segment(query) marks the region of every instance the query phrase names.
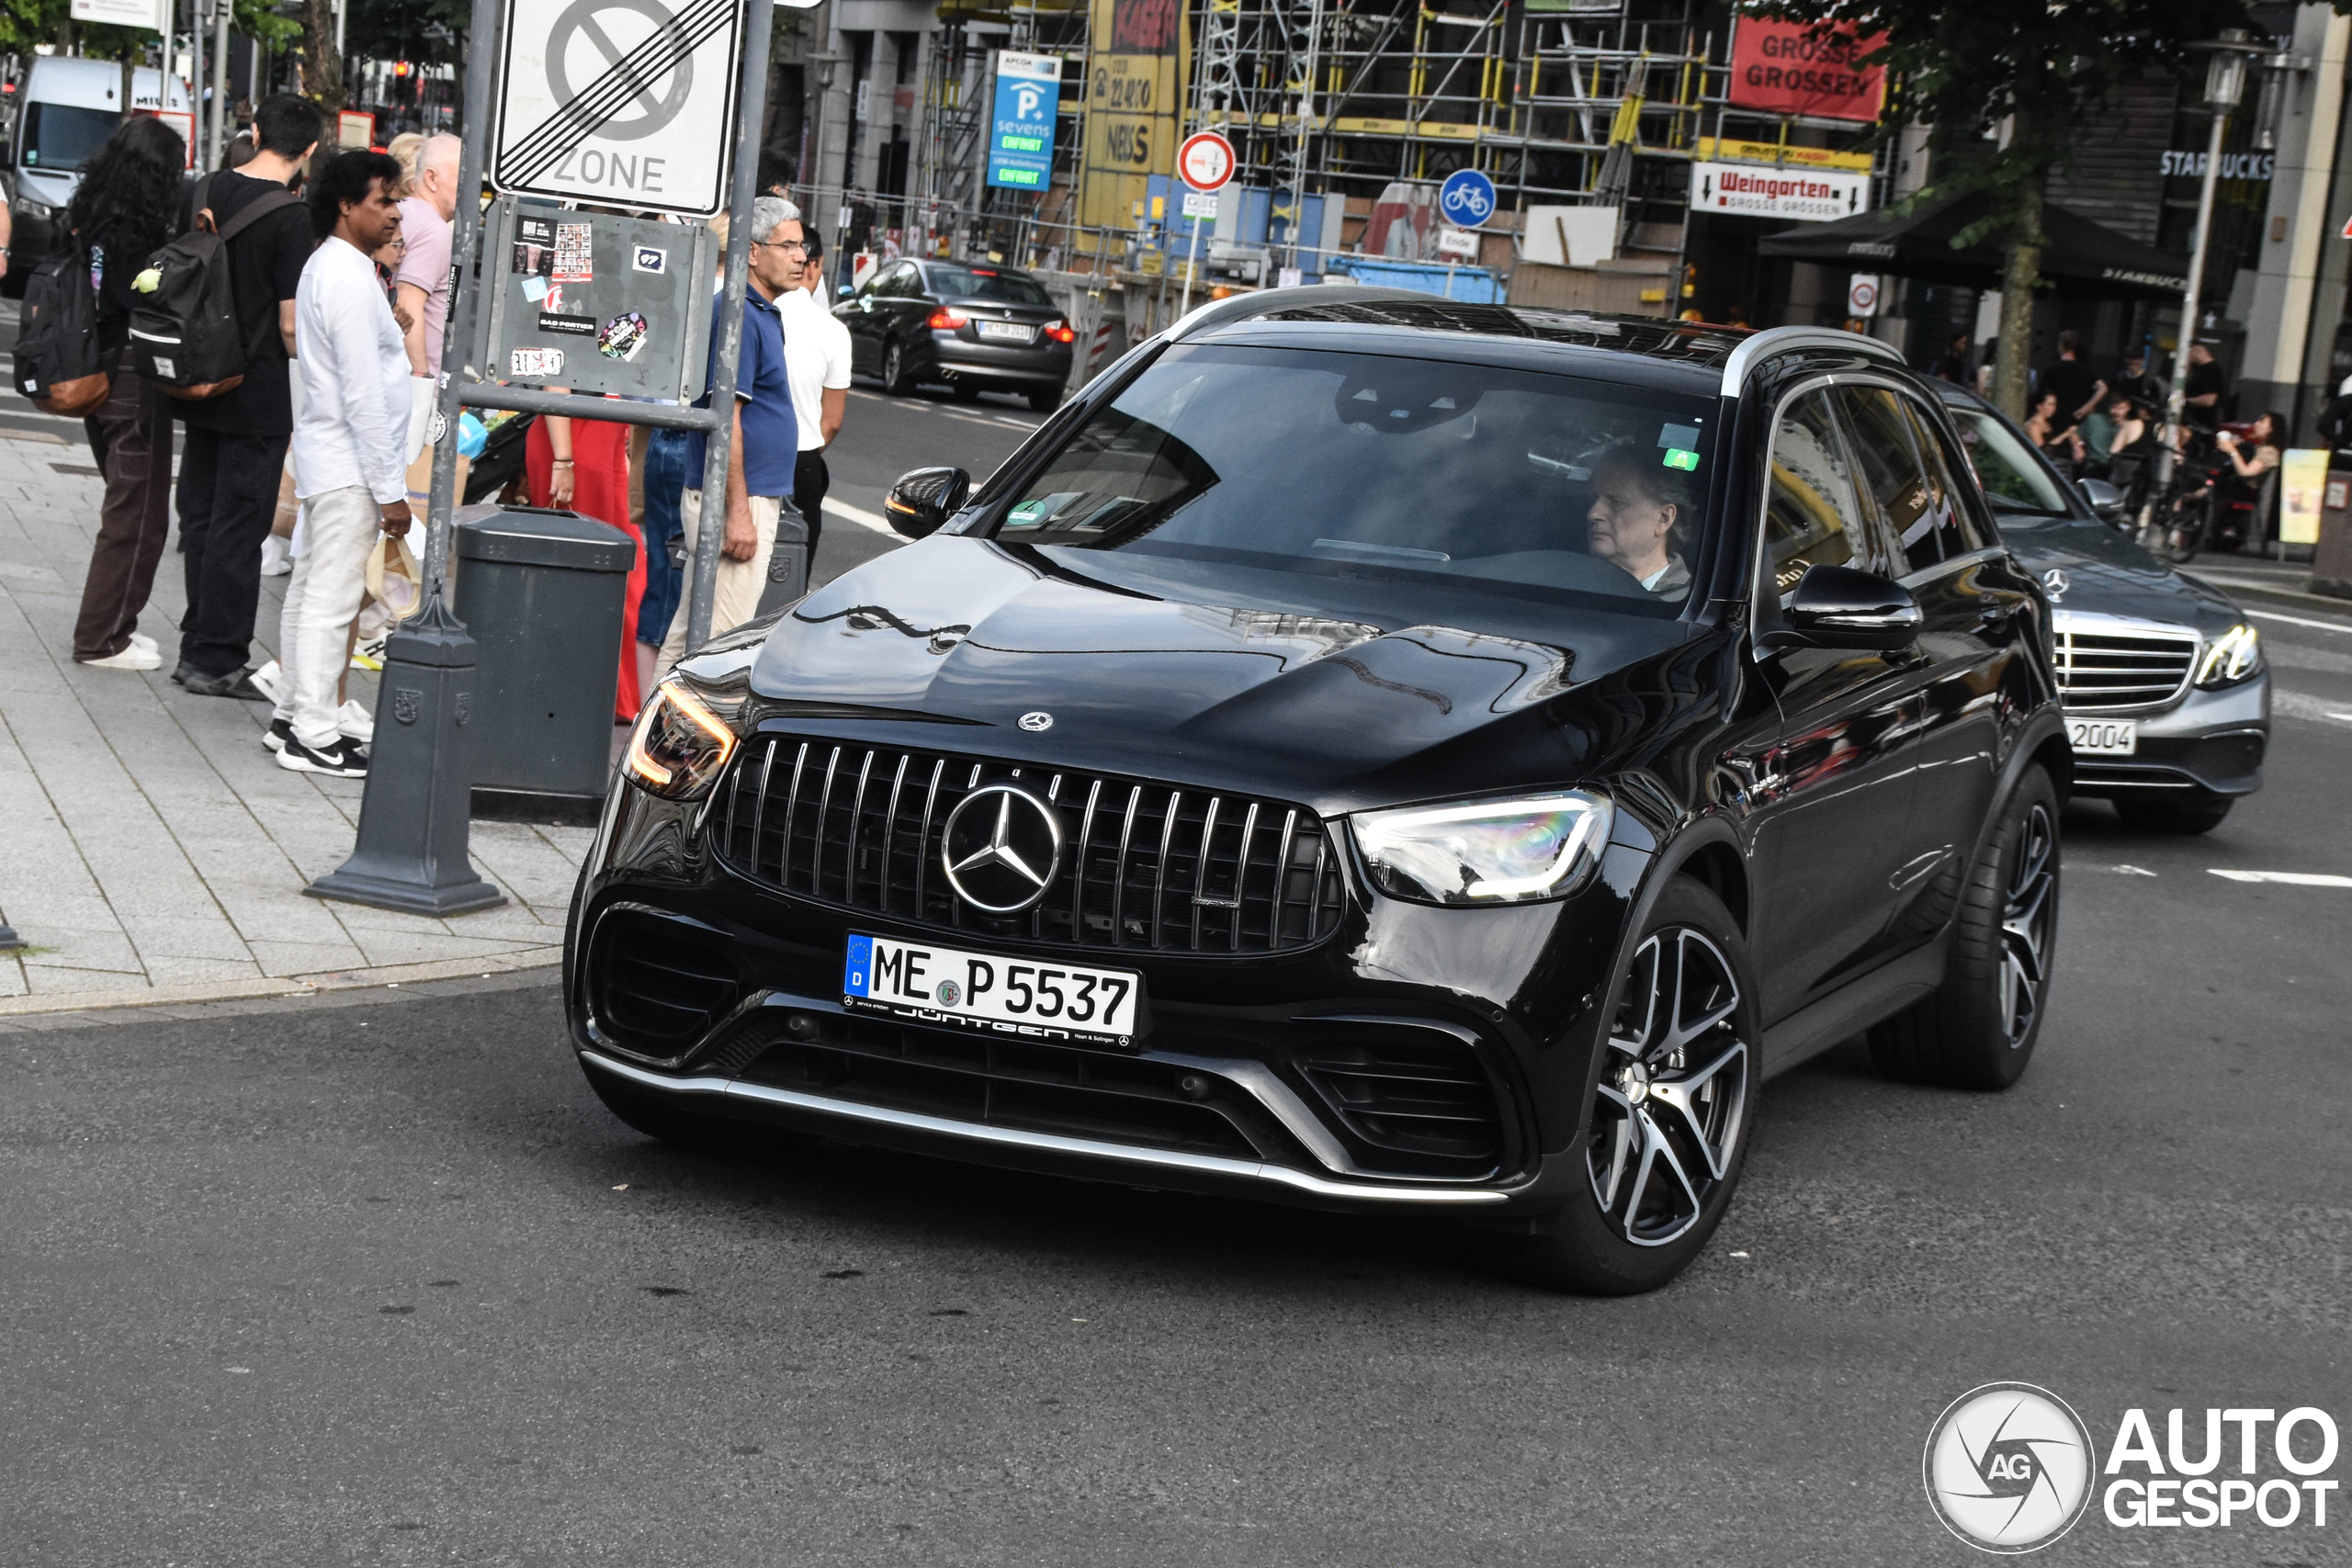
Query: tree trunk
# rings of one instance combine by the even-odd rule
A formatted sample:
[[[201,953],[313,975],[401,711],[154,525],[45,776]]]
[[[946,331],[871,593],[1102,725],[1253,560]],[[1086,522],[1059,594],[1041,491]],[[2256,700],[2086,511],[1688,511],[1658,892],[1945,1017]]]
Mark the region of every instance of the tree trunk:
[[[301,10],[305,55],[305,85],[310,96],[332,115],[342,109],[346,101],[342,62],[335,44],[335,7],[334,0],[305,0]],[[322,145],[331,150],[339,144],[339,132],[332,121]]]
[[[2038,171],[2018,188],[2006,243],[2002,302],[1996,371],[1991,390],[1993,403],[2012,419],[2022,423],[2028,414],[2033,312],[2043,238],[2044,173]]]

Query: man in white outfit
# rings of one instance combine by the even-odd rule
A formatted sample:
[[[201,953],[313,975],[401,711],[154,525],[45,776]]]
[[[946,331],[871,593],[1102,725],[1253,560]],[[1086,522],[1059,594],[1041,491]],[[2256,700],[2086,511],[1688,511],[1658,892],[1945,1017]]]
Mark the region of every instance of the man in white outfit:
[[[303,548],[284,598],[279,645],[282,672],[267,743],[288,769],[356,778],[367,774],[366,750],[339,731],[336,693],[349,630],[361,604],[368,558],[379,532],[405,536],[411,523],[405,483],[410,367],[408,353],[370,257],[400,232],[400,165],[387,154],[356,150],[338,154],[313,176],[311,198],[313,231],[322,241],[301,273],[296,301],[296,344],[303,401],[291,438],[297,493],[304,507]]]

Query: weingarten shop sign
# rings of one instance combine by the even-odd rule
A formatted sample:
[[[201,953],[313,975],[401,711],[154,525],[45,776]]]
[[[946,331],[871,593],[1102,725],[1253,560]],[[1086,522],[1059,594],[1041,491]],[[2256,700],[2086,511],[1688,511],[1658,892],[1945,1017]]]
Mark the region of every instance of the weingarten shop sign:
[[[1701,162],[1691,164],[1690,205],[1693,211],[1783,220],[1828,221],[1850,218],[1870,209],[1870,174],[1813,168]]]

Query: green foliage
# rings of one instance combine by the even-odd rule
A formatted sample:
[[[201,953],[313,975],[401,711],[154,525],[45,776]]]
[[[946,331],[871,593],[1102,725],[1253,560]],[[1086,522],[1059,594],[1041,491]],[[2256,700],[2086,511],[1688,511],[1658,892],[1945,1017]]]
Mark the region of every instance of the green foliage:
[[[1743,7],[1754,14],[1826,27],[1850,23],[1862,37],[1883,33],[1886,41],[1864,62],[1884,65],[1901,85],[1885,134],[1901,119],[1932,125],[1952,144],[2007,125],[2007,140],[1983,158],[1968,160],[1938,179],[1941,189],[1986,188],[2007,192],[2027,182],[2039,187],[2050,169],[2064,161],[2122,81],[2149,69],[2201,77],[2202,67],[2188,44],[2250,23],[2243,0],[1973,0],[1968,4],[1923,4],[1918,0],[1766,0]]]

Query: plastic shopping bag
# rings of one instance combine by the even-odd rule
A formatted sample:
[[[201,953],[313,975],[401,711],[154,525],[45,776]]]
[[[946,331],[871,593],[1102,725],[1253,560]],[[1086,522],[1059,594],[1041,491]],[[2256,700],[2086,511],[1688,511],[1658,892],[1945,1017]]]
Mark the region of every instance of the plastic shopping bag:
[[[383,604],[389,620],[395,623],[410,618],[421,606],[421,574],[416,558],[405,538],[381,534],[369,556],[365,575],[368,592]]]

